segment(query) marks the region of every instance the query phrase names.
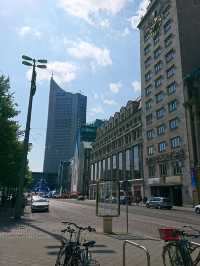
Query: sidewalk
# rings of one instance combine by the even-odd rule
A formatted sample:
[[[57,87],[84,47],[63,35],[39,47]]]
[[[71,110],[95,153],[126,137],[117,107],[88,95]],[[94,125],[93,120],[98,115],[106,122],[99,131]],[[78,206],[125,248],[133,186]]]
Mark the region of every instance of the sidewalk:
[[[0,229],[0,266],[46,266],[55,265],[56,256],[59,249],[59,234],[61,227],[61,225],[55,228],[55,222],[46,222],[35,220],[27,211],[22,221],[17,223],[10,220],[1,224]],[[90,236],[90,239],[94,239],[96,242],[96,246],[92,249],[93,255],[100,263],[100,265],[111,266],[122,266],[122,252],[123,240],[127,238],[131,240],[146,246],[148,248],[151,255],[151,266],[162,266],[161,257],[162,241],[146,240],[143,236],[137,235],[115,235],[117,234],[108,235],[98,232]],[[142,266],[146,266],[146,259],[144,254],[140,251],[128,245],[126,251],[127,256],[126,265]]]

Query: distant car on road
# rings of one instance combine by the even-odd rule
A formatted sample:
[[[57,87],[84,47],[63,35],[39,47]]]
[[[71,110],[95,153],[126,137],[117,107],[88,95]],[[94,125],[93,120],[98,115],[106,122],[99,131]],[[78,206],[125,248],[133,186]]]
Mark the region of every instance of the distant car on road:
[[[200,204],[199,204],[194,207],[195,213],[200,214]]]
[[[130,206],[133,200],[132,194],[129,190],[128,193],[128,197],[125,191],[124,190],[120,190],[120,204],[126,204],[126,203],[128,199],[128,203]]]
[[[49,210],[49,201],[45,198],[43,198],[39,196],[32,196],[31,205],[31,212],[44,211],[48,212]]]
[[[169,201],[171,200],[165,197],[151,197],[148,201],[147,199],[146,206],[147,208],[154,207],[154,208],[165,209],[172,209],[173,205],[171,201]]]

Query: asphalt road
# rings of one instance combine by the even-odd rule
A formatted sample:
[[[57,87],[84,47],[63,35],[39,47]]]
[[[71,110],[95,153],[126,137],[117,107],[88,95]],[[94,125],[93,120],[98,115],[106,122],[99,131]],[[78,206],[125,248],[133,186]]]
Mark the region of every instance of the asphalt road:
[[[65,221],[71,221],[83,226],[91,225],[96,228],[97,234],[89,234],[88,238],[96,241],[96,245],[92,250],[93,255],[102,265],[115,266],[122,265],[122,252],[123,240],[128,239],[141,244],[148,248],[151,255],[151,265],[158,266],[162,265],[161,259],[162,249],[164,242],[159,240],[158,228],[166,226],[181,227],[185,225],[190,225],[200,230],[200,222],[199,224],[200,215],[197,215],[191,211],[183,210],[166,210],[148,209],[144,207],[134,206],[129,207],[129,235],[126,234],[126,217],[123,205],[121,209],[121,216],[113,219],[113,232],[117,234],[107,235],[101,234],[102,230],[102,218],[96,217],[95,210],[95,202],[89,201],[82,202],[75,200],[50,200],[50,213],[30,213],[30,207],[27,207],[24,218],[21,222],[17,223],[12,222],[0,224],[0,266],[14,266],[16,265],[25,266],[29,265],[34,266],[44,266],[55,265],[56,258],[60,245],[60,230],[65,226],[60,222]],[[146,265],[146,256],[138,250],[128,245],[126,252],[127,265],[142,266]]]
[[[195,214],[191,211],[177,210],[170,210],[148,209],[145,207],[133,206],[129,206],[129,232],[133,234],[154,237],[159,237],[158,228],[162,227],[171,226],[180,228],[186,225],[189,225],[200,230],[200,215]],[[77,201],[59,200],[50,200],[50,212],[45,214],[36,213],[32,214],[32,217],[37,220],[40,221],[44,219],[48,221],[48,223],[54,224],[54,228],[61,228],[61,221],[65,220],[69,221],[73,221],[79,224],[86,225],[91,225],[96,227],[98,231],[102,231],[102,218],[96,216],[94,203],[82,202]],[[113,218],[113,231],[120,233],[126,233],[126,219],[125,206],[121,206],[121,213],[120,217]]]

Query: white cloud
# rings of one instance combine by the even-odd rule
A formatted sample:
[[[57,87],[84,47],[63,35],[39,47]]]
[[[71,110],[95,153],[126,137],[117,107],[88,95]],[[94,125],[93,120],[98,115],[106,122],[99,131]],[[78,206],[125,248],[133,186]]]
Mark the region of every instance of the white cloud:
[[[95,92],[93,94],[94,99],[97,100],[99,99],[99,95]]]
[[[53,61],[55,62],[49,62],[47,66],[47,69],[38,69],[37,74],[37,81],[48,80],[50,80],[50,78],[53,72],[54,79],[55,79],[57,83],[61,84],[68,83],[75,79],[76,78],[76,74],[77,68],[74,64],[67,62]],[[32,70],[30,69],[27,73],[27,77],[30,81],[31,78]]]
[[[130,18],[129,19],[129,20],[131,23],[132,28],[135,30],[136,30],[139,23],[141,19],[144,15],[150,2],[150,0],[142,0],[142,1],[139,6],[137,12],[136,10],[136,14]]]
[[[98,65],[105,66],[112,65],[112,60],[110,55],[110,51],[106,48],[100,48],[96,46],[92,43],[90,43],[80,40],[82,41],[76,42],[70,42],[65,40],[65,44],[68,45],[70,44],[72,46],[67,48],[68,53],[72,56],[77,59],[89,59],[95,61]]]
[[[110,21],[107,19],[103,19],[105,20],[101,20],[100,23],[101,28],[103,28],[108,29],[110,26]]]
[[[104,111],[102,107],[103,106],[99,106],[91,108],[91,114],[95,114],[104,113]]]
[[[131,83],[134,93],[139,94],[141,94],[141,82],[139,81],[133,81],[132,84]]]
[[[118,93],[122,86],[121,82],[117,82],[119,83],[110,83],[109,85],[110,91],[116,94]]]
[[[42,36],[42,32],[39,31],[29,26],[24,26],[18,29],[18,34],[23,37],[29,35],[36,36],[34,37],[40,38]]]
[[[130,32],[129,28],[126,27],[122,33],[122,37],[124,37],[130,34]]]
[[[117,102],[111,99],[105,99],[104,98],[103,103],[111,106],[117,105]]]
[[[59,0],[59,3],[62,8],[68,13],[72,15],[80,18],[84,20],[90,24],[93,25],[95,24],[95,15],[99,14],[102,12],[106,12],[106,14],[116,15],[120,10],[122,10],[125,5],[128,1],[126,0]]]

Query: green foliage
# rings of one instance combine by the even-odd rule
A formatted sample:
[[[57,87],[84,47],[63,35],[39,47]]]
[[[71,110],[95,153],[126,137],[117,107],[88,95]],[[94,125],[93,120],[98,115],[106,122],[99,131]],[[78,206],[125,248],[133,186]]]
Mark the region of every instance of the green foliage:
[[[19,138],[21,134],[18,123],[14,119],[18,112],[16,109],[17,105],[14,102],[13,94],[10,91],[9,79],[1,75],[0,78],[0,186],[13,187],[17,186],[18,182],[18,174],[20,167],[22,153],[23,149],[23,145]]]

